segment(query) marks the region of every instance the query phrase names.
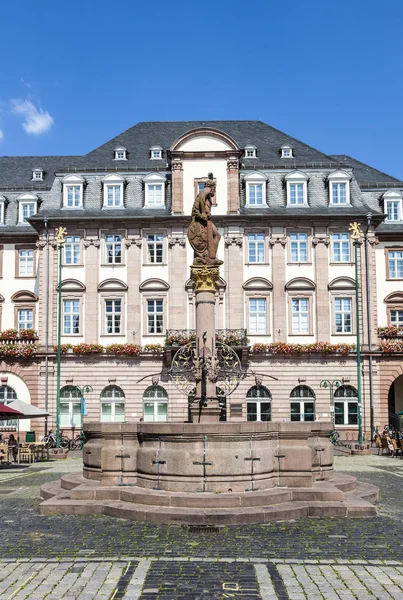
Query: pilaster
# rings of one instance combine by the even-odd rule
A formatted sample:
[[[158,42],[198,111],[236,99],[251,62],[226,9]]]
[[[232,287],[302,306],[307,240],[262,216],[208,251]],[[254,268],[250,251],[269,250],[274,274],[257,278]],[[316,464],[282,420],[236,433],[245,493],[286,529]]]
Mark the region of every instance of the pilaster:
[[[99,302],[97,289],[99,280],[99,254],[98,250],[100,246],[100,241],[97,234],[91,234],[87,231],[87,237],[82,241],[85,249],[85,281],[86,285],[85,304],[85,318],[83,331],[86,343],[97,343],[99,335]]]
[[[169,290],[169,323],[171,328],[186,328],[187,322],[187,317],[186,296],[184,288],[184,284],[187,278],[186,245],[186,237],[182,228],[180,231],[175,231],[170,234],[168,238],[169,257],[168,264],[168,272],[170,289]]]
[[[227,212],[231,214],[237,214],[239,210],[239,166],[238,159],[232,157],[227,160]]]
[[[315,234],[312,240],[312,244],[315,249],[315,269],[316,291],[316,327],[317,341],[329,342],[331,329],[330,324],[329,293],[328,289],[329,279],[329,257],[328,248],[330,244],[330,239],[327,234],[316,229]]]
[[[273,330],[273,341],[279,341],[283,342],[287,340],[287,299],[285,290],[286,278],[286,263],[285,256],[287,244],[287,239],[284,233],[274,236],[268,241],[272,249],[272,273],[273,293],[272,298]]]
[[[181,160],[174,158],[171,163],[172,173],[172,214],[183,214],[184,209],[183,204],[183,164]]]
[[[127,263],[127,282],[128,286],[127,295],[127,321],[126,338],[129,343],[133,343],[140,344],[142,335],[141,320],[141,296],[139,292],[139,288],[141,281],[142,247],[142,240],[139,232],[131,234],[130,231],[125,240]]]
[[[244,318],[243,279],[243,234],[239,232],[230,232],[225,235],[225,258],[224,262],[225,270],[225,276],[227,284],[226,305],[226,328],[233,329],[244,328]]]

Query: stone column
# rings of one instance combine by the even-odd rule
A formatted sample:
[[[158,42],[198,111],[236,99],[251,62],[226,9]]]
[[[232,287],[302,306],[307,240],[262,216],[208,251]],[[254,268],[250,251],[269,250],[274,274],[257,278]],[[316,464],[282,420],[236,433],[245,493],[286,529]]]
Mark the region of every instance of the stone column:
[[[316,290],[316,327],[317,341],[330,342],[330,325],[329,294],[328,288],[329,280],[329,260],[328,249],[330,242],[329,236],[325,234],[315,231],[315,236],[312,240],[312,244],[315,249],[315,268]]]
[[[141,343],[142,332],[141,321],[141,296],[139,291],[139,287],[141,282],[142,246],[142,240],[139,232],[133,233],[129,230],[125,243],[127,250],[126,260],[127,268],[127,282],[128,286],[127,295],[127,325],[126,329],[127,339],[129,343],[133,342],[137,344]]]
[[[231,214],[237,214],[239,209],[239,165],[237,159],[232,157],[227,160],[227,212]]]
[[[85,281],[86,285],[85,302],[85,318],[84,325],[85,339],[86,343],[98,343],[99,333],[99,301],[98,297],[99,261],[98,250],[100,246],[100,241],[97,235],[90,235],[87,231],[87,237],[83,242],[86,249],[85,260]]]
[[[244,305],[243,290],[242,286],[243,282],[243,234],[238,233],[228,233],[225,237],[225,275],[227,284],[226,303],[226,328],[237,329],[245,327],[244,318]]]
[[[182,229],[180,232],[174,232],[168,237],[169,257],[168,263],[169,275],[169,327],[175,329],[185,329],[187,323],[186,296],[184,292],[184,283],[186,280],[186,238]]]
[[[216,284],[219,277],[219,268],[215,266],[191,266],[191,277],[194,282],[194,286],[196,297],[196,349],[195,364],[196,390],[195,401],[192,407],[193,422],[219,422],[220,408],[216,393],[216,384],[214,373],[216,365],[215,342],[215,300]]]
[[[178,159],[173,159],[172,164],[172,214],[183,214],[183,163]]]
[[[285,236],[281,235],[270,239],[269,243],[272,248],[272,274],[273,292],[272,296],[273,332],[273,341],[278,342],[284,342],[287,338],[287,295],[285,290],[286,278],[285,251],[286,253],[287,240]]]

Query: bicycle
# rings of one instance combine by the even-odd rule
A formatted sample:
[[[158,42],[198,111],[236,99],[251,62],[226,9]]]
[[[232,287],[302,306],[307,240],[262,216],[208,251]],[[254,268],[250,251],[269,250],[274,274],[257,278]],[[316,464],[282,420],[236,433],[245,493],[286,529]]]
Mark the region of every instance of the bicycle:
[[[340,434],[335,430],[333,430],[330,435],[330,440],[333,445],[336,445],[340,437]]]
[[[51,429],[48,434],[42,438],[42,442],[45,442],[47,448],[52,449],[50,448],[55,448],[57,447],[57,443],[56,436]],[[68,448],[69,446],[69,440],[66,436],[60,435],[59,444],[60,448]]]

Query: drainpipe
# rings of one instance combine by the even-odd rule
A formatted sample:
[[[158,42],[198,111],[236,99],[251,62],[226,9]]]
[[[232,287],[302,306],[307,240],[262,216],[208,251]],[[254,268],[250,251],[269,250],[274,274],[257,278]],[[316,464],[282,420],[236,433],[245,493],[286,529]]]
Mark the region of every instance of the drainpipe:
[[[48,411],[49,403],[49,361],[48,357],[49,343],[49,240],[48,221],[48,217],[44,216],[44,224],[46,235],[45,269],[45,410]],[[46,415],[45,420],[45,436],[48,432],[48,418]]]
[[[366,292],[367,314],[368,342],[369,352],[372,353],[372,340],[371,313],[372,315],[371,306],[370,281],[369,268],[369,247],[368,234],[371,223],[372,214],[368,212],[366,216],[367,220],[367,227],[365,237],[365,260],[366,282]],[[370,416],[371,440],[373,440],[374,424],[374,409],[373,386],[373,358],[370,353],[369,360],[369,382],[370,404]]]

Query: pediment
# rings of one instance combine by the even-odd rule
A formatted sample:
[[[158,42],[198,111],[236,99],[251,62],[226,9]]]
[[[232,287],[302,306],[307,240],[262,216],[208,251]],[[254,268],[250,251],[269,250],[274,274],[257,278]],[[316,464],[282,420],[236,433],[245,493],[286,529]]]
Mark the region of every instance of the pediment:
[[[338,277],[331,281],[328,286],[329,290],[346,289],[351,289],[355,290],[355,280],[349,277]]]
[[[291,181],[295,180],[300,181],[304,181],[308,180],[308,176],[307,174],[303,172],[298,170],[294,170],[286,175],[285,178],[286,181]]]
[[[245,290],[264,291],[270,290],[274,289],[272,283],[268,280],[264,278],[256,277],[257,278],[252,278],[246,281],[243,285],[243,289]]]
[[[165,177],[159,173],[148,173],[143,179],[143,181],[148,183],[153,182],[159,182],[163,183],[166,182],[166,177]]]
[[[403,291],[397,291],[389,294],[383,301],[387,304],[398,304],[402,303],[403,305]]]
[[[338,179],[341,180],[350,180],[351,178],[351,174],[347,173],[348,172],[342,170],[338,170],[333,172],[328,175],[328,180]]]
[[[17,303],[20,302],[34,302],[38,301],[38,299],[37,295],[30,291],[26,290],[21,290],[17,292],[11,297],[12,301]]]
[[[196,128],[198,129],[191,130],[179,137],[172,145],[170,149],[172,151],[194,152],[207,151],[218,151],[239,150],[237,143],[227,134],[219,130],[216,130],[212,128]]]
[[[62,179],[62,183],[65,184],[83,184],[85,179],[81,176],[77,174],[71,174],[66,176]]]
[[[103,183],[112,182],[117,182],[122,183],[124,182],[124,178],[118,173],[113,173],[104,177],[102,180]]]
[[[112,278],[111,278],[101,282],[98,286],[98,292],[103,291],[127,291],[128,287],[127,284],[122,281],[118,279]]]
[[[244,180],[247,181],[266,181],[267,179],[266,175],[258,171],[253,171],[244,177]]]
[[[72,279],[66,279],[61,282],[61,288],[63,292],[85,292],[86,288],[84,284],[78,280]],[[58,290],[58,285],[57,288]]]
[[[383,195],[383,199],[388,200],[401,200],[402,198],[402,194],[395,190],[387,190]]]
[[[315,285],[313,281],[309,279],[305,278],[295,278],[291,280],[284,286],[287,291],[296,290],[313,290],[315,289]]]
[[[37,202],[38,201],[38,197],[36,194],[30,193],[24,193],[17,197],[17,200],[18,202],[23,201],[33,201]]]
[[[168,291],[170,286],[164,281],[160,279],[148,279],[141,283],[139,287],[140,291],[140,292],[151,291]]]

